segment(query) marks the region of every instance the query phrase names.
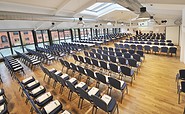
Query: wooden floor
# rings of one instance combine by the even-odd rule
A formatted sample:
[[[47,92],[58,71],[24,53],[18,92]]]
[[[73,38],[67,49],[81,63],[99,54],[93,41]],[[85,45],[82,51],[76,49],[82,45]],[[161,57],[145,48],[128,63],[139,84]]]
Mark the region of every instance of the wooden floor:
[[[185,101],[185,94],[182,94],[181,98],[181,104],[177,103],[177,93],[175,78],[176,74],[179,69],[185,68],[185,64],[179,62],[179,57],[172,57],[150,54],[146,54],[146,59],[142,65],[141,69],[136,77],[136,80],[134,80],[133,85],[129,85],[129,93],[124,96],[122,104],[120,102],[121,92],[114,89],[112,95],[112,96],[116,98],[119,103],[119,113],[122,114],[182,114],[184,109]],[[53,82],[52,80],[49,85],[46,81],[43,81],[43,73],[38,66],[34,72],[27,67],[23,64],[25,71],[27,75],[24,77],[17,73],[17,77],[21,80],[29,76],[33,76],[40,81],[43,86],[54,95],[54,99],[58,99],[63,105],[63,109],[66,109],[70,111],[74,114],[92,114],[92,105],[88,102],[84,102],[83,109],[78,109],[77,107],[79,98],[74,92],[71,102],[67,100],[69,90],[66,87],[62,95],[59,91],[60,85],[58,84],[54,90],[52,86]],[[8,108],[11,114],[29,114],[30,106],[25,104],[25,98],[22,98],[18,90],[19,86],[16,81],[11,79],[11,77],[3,63],[0,63],[0,71],[4,83],[0,84],[1,88],[4,88],[7,96],[8,102]],[[57,70],[61,70],[61,65],[59,62],[55,62],[50,65],[44,65],[48,68],[56,68]],[[100,87],[100,91],[101,89],[102,94],[106,93],[107,87],[108,86],[104,85]],[[95,86],[95,81],[91,79],[90,87]],[[72,57],[68,56],[67,60],[73,61]],[[102,114],[105,112],[98,110],[97,114]],[[86,80],[86,76],[82,76],[82,81]],[[78,76],[78,73],[76,71],[75,76]],[[108,45],[113,47],[113,44]],[[67,71],[65,68],[63,72]],[[69,75],[72,74],[70,70]]]

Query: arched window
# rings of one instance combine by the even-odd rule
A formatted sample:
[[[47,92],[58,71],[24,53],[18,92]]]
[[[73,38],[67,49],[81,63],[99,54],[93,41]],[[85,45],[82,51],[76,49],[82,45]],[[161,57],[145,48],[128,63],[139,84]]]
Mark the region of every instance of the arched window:
[[[1,38],[2,43],[4,43],[8,42],[7,37],[8,36],[2,35]]]

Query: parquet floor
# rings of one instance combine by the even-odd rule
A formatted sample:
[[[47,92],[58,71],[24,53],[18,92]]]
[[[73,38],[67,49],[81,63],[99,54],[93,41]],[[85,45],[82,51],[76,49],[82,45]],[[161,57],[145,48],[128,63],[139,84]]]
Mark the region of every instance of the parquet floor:
[[[179,62],[179,57],[171,57],[160,55],[146,54],[146,58],[144,62],[141,67],[141,69],[136,77],[136,80],[134,80],[133,85],[129,85],[129,93],[124,96],[122,104],[120,103],[121,93],[120,91],[114,89],[112,95],[112,96],[116,98],[119,103],[119,110],[120,114],[182,114],[184,109],[185,101],[185,94],[181,94],[181,104],[177,104],[177,97],[178,99],[175,78],[176,74],[179,69],[185,68],[185,64]],[[61,84],[57,84],[57,88],[53,89],[52,84],[53,84],[53,80],[47,85],[47,79],[43,82],[43,73],[38,66],[33,73],[28,67],[23,64],[25,71],[27,75],[24,77],[17,73],[17,77],[21,80],[29,76],[33,76],[45,87],[47,91],[49,91],[54,95],[54,99],[58,99],[63,105],[63,109],[66,109],[70,111],[74,114],[92,114],[92,105],[88,102],[85,101],[83,105],[83,109],[78,109],[77,107],[79,98],[74,92],[71,102],[67,100],[69,90],[65,87],[63,94],[59,93],[60,85]],[[4,83],[0,84],[1,88],[4,88],[7,96],[8,102],[8,107],[11,114],[29,114],[30,106],[25,104],[25,98],[22,98],[20,94],[22,94],[18,91],[19,87],[16,81],[11,79],[11,77],[3,63],[0,63],[0,71]],[[61,71],[61,65],[59,62],[55,62],[50,65],[44,65],[48,68],[54,68]],[[101,85],[100,88],[102,94],[106,93],[107,87],[106,85]],[[95,86],[96,81],[91,79],[90,87]],[[69,55],[66,59],[70,61],[73,61],[72,57]],[[86,81],[86,76],[82,76],[82,81]],[[105,112],[98,110],[97,114],[102,114]],[[76,71],[75,76],[78,76],[78,73]],[[69,70],[69,75],[71,74],[71,70]],[[109,44],[109,46],[113,46],[113,44]],[[65,68],[63,72],[65,72]]]

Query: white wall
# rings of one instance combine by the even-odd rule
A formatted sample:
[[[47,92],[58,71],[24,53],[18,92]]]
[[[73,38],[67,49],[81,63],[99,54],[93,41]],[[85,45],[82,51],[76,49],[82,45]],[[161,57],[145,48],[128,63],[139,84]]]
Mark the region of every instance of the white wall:
[[[179,36],[180,38],[179,30],[179,26],[168,26],[170,27],[166,27],[166,39],[168,40],[172,40],[172,41],[175,45],[179,45]]]

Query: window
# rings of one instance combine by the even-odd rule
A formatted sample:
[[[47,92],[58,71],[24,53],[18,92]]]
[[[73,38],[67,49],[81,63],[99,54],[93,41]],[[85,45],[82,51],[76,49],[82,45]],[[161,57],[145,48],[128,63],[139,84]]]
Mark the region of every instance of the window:
[[[2,43],[7,43],[8,42],[7,37],[8,36],[2,35],[1,38]]]
[[[18,35],[20,33],[16,32],[13,32],[13,35]]]
[[[28,34],[28,31],[24,31],[24,34]]]
[[[42,36],[39,36],[38,39],[42,39]]]
[[[24,41],[29,41],[29,37],[28,37],[24,39],[26,40]]]
[[[7,32],[0,32],[1,39],[0,44],[0,51],[4,56],[8,56],[12,54],[11,51],[8,37]],[[1,54],[0,56],[1,58]]]
[[[21,41],[20,36],[19,38],[19,32],[8,32],[10,33],[10,37],[12,45],[12,49],[17,51],[21,53],[23,52],[23,47],[22,49]],[[15,37],[15,33],[18,33],[16,36]],[[14,51],[13,54],[16,54]]]

